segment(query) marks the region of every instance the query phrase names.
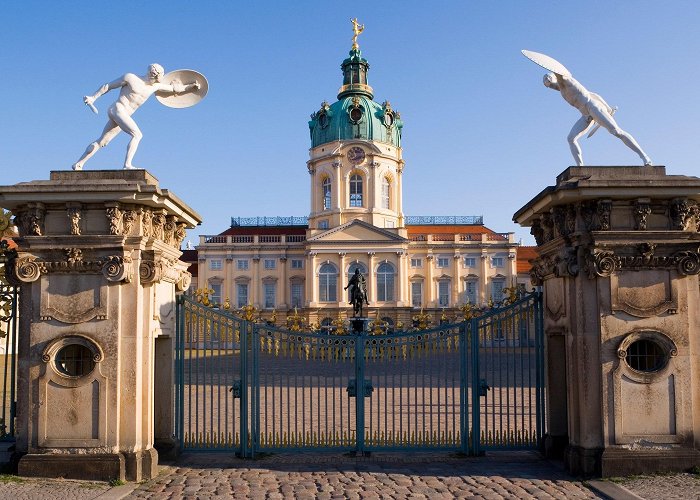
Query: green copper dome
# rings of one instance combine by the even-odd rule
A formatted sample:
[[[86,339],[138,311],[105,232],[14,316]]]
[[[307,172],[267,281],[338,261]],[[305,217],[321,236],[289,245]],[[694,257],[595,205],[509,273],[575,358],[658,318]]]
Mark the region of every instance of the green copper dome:
[[[392,110],[390,103],[386,101],[381,105],[373,101],[373,90],[367,83],[367,73],[369,65],[366,59],[362,58],[359,49],[354,49],[349,52],[350,57],[344,60],[341,66],[343,71],[344,79],[338,95],[338,101],[330,105],[324,101],[318,111],[312,114],[309,123],[311,139],[313,148],[325,143],[341,140],[362,139],[376,141],[400,146],[402,124],[399,113]]]

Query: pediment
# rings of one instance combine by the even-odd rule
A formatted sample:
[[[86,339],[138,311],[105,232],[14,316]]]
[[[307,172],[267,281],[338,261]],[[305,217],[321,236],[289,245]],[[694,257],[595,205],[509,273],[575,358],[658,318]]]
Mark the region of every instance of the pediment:
[[[380,243],[384,242],[389,243],[406,242],[406,239],[391,232],[359,220],[352,221],[311,237],[306,241],[309,243],[335,243],[339,242],[350,243],[355,242],[360,243],[375,242]]]

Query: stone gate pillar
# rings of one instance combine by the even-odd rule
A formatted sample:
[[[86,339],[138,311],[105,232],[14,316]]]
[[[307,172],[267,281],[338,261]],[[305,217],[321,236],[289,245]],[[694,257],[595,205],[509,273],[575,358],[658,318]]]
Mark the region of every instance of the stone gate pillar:
[[[698,275],[700,268],[700,178],[666,175],[665,167],[570,167],[557,177],[556,185],[547,187],[514,215],[515,222],[529,227],[537,242],[539,257],[533,262],[533,279],[544,287],[545,330],[547,341],[548,427],[551,447],[564,442],[566,466],[575,474],[611,476],[667,470],[682,470],[700,464],[700,294]]]
[[[18,367],[17,451],[23,455],[18,466],[21,475],[100,479],[118,478],[139,481],[156,475],[158,455],[153,446],[158,421],[158,433],[172,436],[172,420],[172,384],[155,388],[155,376],[171,382],[172,354],[160,349],[156,361],[156,342],[175,337],[175,290],[188,288],[190,275],[179,258],[185,231],[200,222],[199,216],[173,194],[159,187],[157,180],[145,170],[100,171],[51,171],[50,179],[0,187],[0,206],[11,209],[20,232],[18,256],[10,269],[21,286]]]

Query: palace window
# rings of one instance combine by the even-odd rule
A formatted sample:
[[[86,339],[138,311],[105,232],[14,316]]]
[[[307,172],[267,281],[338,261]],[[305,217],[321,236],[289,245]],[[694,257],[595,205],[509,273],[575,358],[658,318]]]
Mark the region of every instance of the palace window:
[[[322,184],[323,207],[324,211],[331,208],[331,181],[329,177],[324,177]]]
[[[363,193],[362,178],[359,174],[355,174],[350,177],[350,207],[363,207]]]
[[[276,263],[275,259],[264,259],[264,268],[267,270],[272,270],[276,268]]]
[[[450,281],[446,280],[442,280],[438,282],[438,305],[441,307],[448,307],[450,302]]]
[[[422,301],[422,282],[411,282],[411,300],[412,306],[417,308],[421,307]]]
[[[239,283],[236,287],[237,293],[237,307],[240,308],[248,305],[248,284],[243,284]]]
[[[208,283],[210,288],[213,292],[210,298],[211,303],[216,304],[221,304],[221,295],[222,285],[219,279],[217,279],[217,282],[212,283],[212,282]]]
[[[445,257],[438,257],[437,262],[437,267],[440,268],[445,268],[449,267],[449,258]]]
[[[303,307],[303,291],[304,287],[303,283],[291,283],[291,306],[299,308]]]
[[[303,260],[301,259],[292,259],[291,262],[291,268],[294,269],[303,269]]]
[[[386,262],[379,265],[377,269],[377,301],[394,301],[394,268],[390,263]]]
[[[222,268],[222,260],[220,259],[211,259],[209,262],[209,269],[212,270],[221,270]]]
[[[411,258],[410,260],[410,264],[411,268],[422,268],[422,259],[420,258]]]
[[[503,267],[504,265],[504,258],[502,257],[492,257],[492,267],[496,268]]]
[[[246,259],[238,259],[237,262],[237,269],[240,270],[248,270],[249,268],[249,261]]]
[[[503,292],[505,285],[505,279],[493,279],[491,285],[491,297],[494,302],[499,302],[503,300],[504,296]]]
[[[382,180],[381,191],[382,208],[386,209],[390,209],[390,183],[388,178],[384,177]]]
[[[474,257],[465,257],[464,260],[464,266],[469,268],[473,268],[476,267],[476,258]]]
[[[264,300],[265,308],[274,308],[276,299],[276,283],[264,283]]]
[[[320,220],[318,223],[318,228],[323,230],[328,229],[329,225],[329,221],[326,219],[324,220]]]
[[[470,280],[465,282],[465,290],[466,300],[471,304],[477,304],[477,292],[478,282],[474,280]]]
[[[338,274],[334,264],[327,263],[322,265],[319,271],[319,300],[322,302],[337,302],[337,278]]]

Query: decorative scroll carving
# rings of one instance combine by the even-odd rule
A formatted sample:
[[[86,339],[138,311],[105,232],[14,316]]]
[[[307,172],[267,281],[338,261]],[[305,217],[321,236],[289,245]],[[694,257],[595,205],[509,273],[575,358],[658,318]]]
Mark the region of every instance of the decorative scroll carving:
[[[651,207],[648,203],[640,202],[635,202],[633,209],[633,213],[635,221],[635,229],[643,231],[647,229],[647,218],[651,211]]]
[[[612,202],[609,200],[601,200],[597,202],[596,213],[598,217],[598,225],[597,229],[604,231],[610,230],[610,218],[612,207]]]
[[[85,260],[81,249],[70,248],[63,250],[66,256],[65,260],[51,261],[41,261],[32,256],[25,256],[15,259],[11,265],[12,276],[21,282],[27,283],[36,281],[43,274],[55,273],[60,274],[97,274],[101,273],[110,281],[123,281],[130,282],[132,274],[131,257],[114,255],[91,260]]]
[[[123,235],[128,237],[131,233],[135,223],[138,217],[138,212],[135,210],[127,210],[123,212],[123,217],[122,221],[123,227]]]
[[[131,257],[110,256],[105,258],[101,269],[102,273],[108,281],[116,282],[123,281],[129,283],[132,279],[132,274]]]
[[[145,260],[140,263],[139,268],[139,277],[142,284],[147,284],[160,281],[162,273],[162,268],[160,264],[153,261]]]
[[[82,216],[82,211],[80,207],[72,206],[67,209],[67,215],[70,220],[70,235],[81,235],[80,221]]]
[[[689,229],[691,222],[695,219],[698,212],[698,208],[695,202],[685,199],[676,199],[671,202],[670,207],[671,229],[685,231]]]
[[[586,268],[589,279],[596,276],[607,277],[617,271],[625,269],[637,270],[644,269],[663,269],[676,268],[681,275],[694,275],[700,273],[700,247],[696,250],[683,250],[665,254],[657,254],[657,244],[643,243],[636,247],[636,253],[630,254],[619,254],[611,250],[605,250],[589,249],[586,258]]]
[[[176,283],[176,289],[179,291],[185,291],[190,287],[192,277],[191,273],[183,270],[180,274],[180,279]]]
[[[538,258],[532,261],[533,265],[530,274],[531,280],[534,285],[541,284],[545,278],[549,276],[560,277],[574,277],[578,275],[579,271],[577,252],[574,248],[569,247],[565,247],[558,253]]]
[[[109,224],[109,229],[110,235],[122,235],[122,211],[118,207],[111,204],[107,204],[106,212],[106,216],[108,220]]]
[[[22,282],[28,283],[36,281],[42,273],[47,271],[43,263],[39,262],[34,257],[24,257],[15,260],[13,268],[13,276],[17,279]]]

